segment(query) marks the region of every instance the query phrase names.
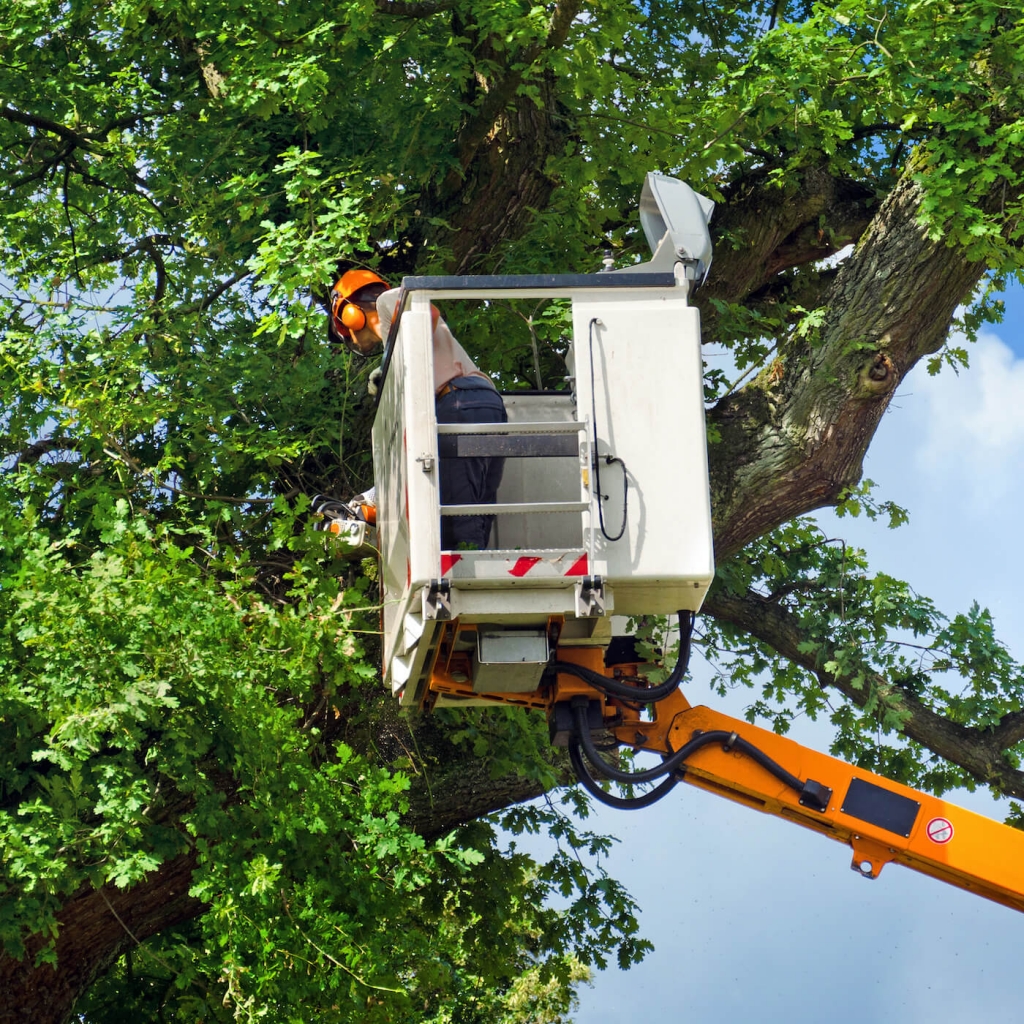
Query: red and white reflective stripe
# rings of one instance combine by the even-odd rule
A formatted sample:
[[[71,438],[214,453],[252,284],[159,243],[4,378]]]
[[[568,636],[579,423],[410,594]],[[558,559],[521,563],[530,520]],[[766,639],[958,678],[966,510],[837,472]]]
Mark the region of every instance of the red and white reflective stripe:
[[[532,574],[539,577],[578,577],[588,575],[589,561],[587,552],[576,555],[572,552],[566,552],[556,557],[545,557],[541,555],[520,555],[512,562],[510,558],[494,557],[495,553],[484,551],[474,551],[468,553],[442,552],[440,560],[441,576],[447,576],[461,562],[464,566],[454,576],[467,575],[477,578],[499,579],[504,575],[519,579]],[[573,559],[568,568],[564,570],[560,568],[569,558]]]
[[[544,560],[538,556],[523,556],[518,559],[513,567],[509,570],[509,574],[516,577],[523,577]],[[588,562],[588,553],[584,553],[561,575],[566,576],[581,576],[587,574]]]
[[[563,575],[566,576],[583,576],[588,574],[588,556],[585,551]]]
[[[454,565],[462,560],[462,555],[455,553],[442,553],[441,558],[441,576],[447,575]]]
[[[518,558],[514,566],[508,571],[511,576],[518,577],[523,577],[541,561],[540,556],[523,556]]]

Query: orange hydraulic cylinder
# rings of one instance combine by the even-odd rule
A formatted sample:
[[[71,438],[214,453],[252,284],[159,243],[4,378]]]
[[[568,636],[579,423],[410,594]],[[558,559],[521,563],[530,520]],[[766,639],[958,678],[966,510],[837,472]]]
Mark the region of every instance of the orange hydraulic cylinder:
[[[690,707],[679,694],[679,701],[667,700],[674,708],[658,706],[659,719],[667,712],[672,723],[667,731],[671,750],[679,749],[697,733],[716,730],[737,734],[801,780],[813,780],[832,790],[826,810],[818,811],[800,804],[799,794],[750,757],[716,742],[702,747],[686,760],[684,781],[762,811],[776,815],[850,845],[853,849],[853,868],[874,879],[886,863],[895,862],[1018,910],[1024,910],[1024,832],[802,746],[794,741],[704,707]],[[666,752],[658,741],[641,746]]]

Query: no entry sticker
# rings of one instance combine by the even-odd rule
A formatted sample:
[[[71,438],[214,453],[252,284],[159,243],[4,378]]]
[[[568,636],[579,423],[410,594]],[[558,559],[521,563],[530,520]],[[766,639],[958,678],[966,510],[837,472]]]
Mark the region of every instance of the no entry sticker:
[[[926,830],[928,838],[934,843],[942,845],[947,843],[952,839],[954,832],[953,825],[948,819],[941,817],[937,817],[932,819],[928,822]]]

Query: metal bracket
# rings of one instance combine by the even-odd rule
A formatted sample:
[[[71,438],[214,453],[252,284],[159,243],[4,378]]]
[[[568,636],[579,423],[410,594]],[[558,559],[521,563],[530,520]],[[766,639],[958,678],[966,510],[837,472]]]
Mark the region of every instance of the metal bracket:
[[[576,732],[575,716],[571,701],[559,701],[552,706],[549,718],[549,740],[552,745],[558,747],[567,747]],[[586,697],[582,697],[587,707],[587,724],[591,733],[605,728],[601,702],[597,700],[588,701]]]
[[[863,877],[874,879],[878,877],[884,865],[894,859],[894,850],[876,841],[855,834],[850,837],[849,843],[853,849],[852,869]]]
[[[429,473],[434,469],[435,457],[431,454],[426,454],[416,457],[415,461],[421,463],[421,468],[424,473]]]
[[[605,594],[603,577],[599,575],[584,576],[576,586],[575,604],[576,616],[580,618],[601,617],[605,615]]]
[[[422,590],[422,619],[427,620],[433,620],[446,621],[452,619],[451,586],[450,581],[445,578],[431,580]]]

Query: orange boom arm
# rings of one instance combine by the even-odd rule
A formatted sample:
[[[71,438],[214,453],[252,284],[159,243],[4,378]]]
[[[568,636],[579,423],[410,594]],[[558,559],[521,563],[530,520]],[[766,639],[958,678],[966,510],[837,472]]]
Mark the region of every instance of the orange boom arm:
[[[728,738],[704,745],[685,760],[683,780],[693,785],[795,823],[852,846],[854,869],[874,879],[886,863],[895,862],[1018,910],[1024,910],[1024,832],[805,747],[789,739],[704,707],[690,707],[681,694],[657,704],[658,718],[670,718],[664,752],[681,748],[698,733],[724,733]],[[828,793],[817,806],[727,739],[733,736],[750,745],[803,782],[809,780]]]
[[[547,710],[552,743],[567,747],[580,782],[599,799],[614,806],[642,808],[681,781],[812,830],[853,847],[852,868],[866,877],[877,878],[885,863],[898,863],[1012,908],[1024,911],[1024,832],[811,749],[785,737],[702,706],[691,706],[678,688],[650,704],[646,695],[655,691],[614,681],[636,677],[636,664],[605,668],[602,649],[558,648],[554,680],[529,693],[475,693],[459,680],[461,665],[452,658],[450,642],[441,641],[433,666],[428,694],[474,697],[476,701]],[[612,734],[620,747],[659,753],[664,760],[650,775],[675,762],[658,780],[618,769],[596,745],[591,733]],[[618,798],[602,786],[617,773],[628,783],[659,781],[646,797]],[[595,683],[598,675],[637,694],[633,700],[610,694]],[[573,666],[590,680],[563,670]]]

